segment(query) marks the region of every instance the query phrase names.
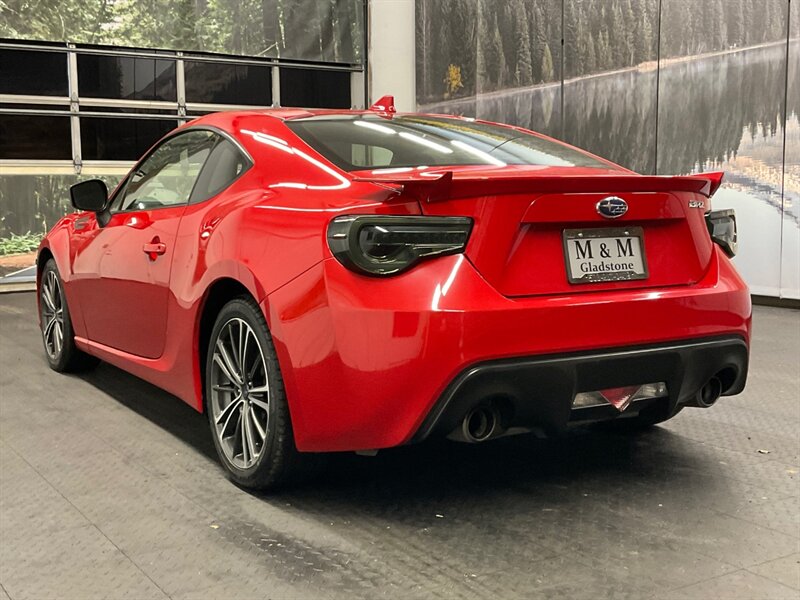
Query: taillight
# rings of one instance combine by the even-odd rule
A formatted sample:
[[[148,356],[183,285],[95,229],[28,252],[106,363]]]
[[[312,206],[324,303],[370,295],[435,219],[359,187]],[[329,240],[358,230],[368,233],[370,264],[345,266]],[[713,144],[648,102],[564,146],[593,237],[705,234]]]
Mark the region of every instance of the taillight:
[[[732,257],[736,255],[738,249],[737,232],[735,212],[733,209],[710,211],[706,216],[706,222],[712,240],[719,245],[728,256]]]
[[[461,253],[465,248],[472,226],[472,219],[464,217],[443,217],[376,215],[345,215],[333,219],[328,228],[328,242],[333,255],[347,268],[363,274],[382,276],[400,273],[424,258]]]

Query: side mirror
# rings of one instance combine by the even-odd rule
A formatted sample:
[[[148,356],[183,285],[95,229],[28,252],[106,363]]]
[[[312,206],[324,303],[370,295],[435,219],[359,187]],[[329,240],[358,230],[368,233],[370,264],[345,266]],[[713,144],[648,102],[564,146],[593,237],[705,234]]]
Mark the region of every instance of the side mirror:
[[[108,191],[105,183],[101,180],[97,179],[93,179],[75,184],[70,187],[70,192],[71,202],[74,207],[79,210],[99,213],[105,210],[108,200]]]

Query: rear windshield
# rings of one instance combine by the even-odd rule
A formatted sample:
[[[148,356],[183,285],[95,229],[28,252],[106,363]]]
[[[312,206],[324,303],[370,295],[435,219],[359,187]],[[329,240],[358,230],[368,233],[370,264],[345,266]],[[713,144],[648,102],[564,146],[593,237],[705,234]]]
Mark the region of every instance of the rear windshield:
[[[308,144],[341,169],[348,171],[368,169],[474,165],[539,165],[544,166],[609,168],[608,164],[600,161],[589,155],[553,141],[515,129],[455,118],[420,116],[399,116],[389,119],[371,115],[336,115],[313,117],[287,121],[286,125]]]

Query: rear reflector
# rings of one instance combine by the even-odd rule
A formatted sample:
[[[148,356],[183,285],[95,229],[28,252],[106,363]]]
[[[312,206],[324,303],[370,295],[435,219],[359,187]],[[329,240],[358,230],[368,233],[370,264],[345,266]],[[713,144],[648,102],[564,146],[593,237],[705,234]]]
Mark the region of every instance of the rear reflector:
[[[628,386],[595,391],[578,393],[574,399],[573,408],[584,408],[611,404],[621,412],[625,410],[631,403],[639,400],[664,397],[668,396],[666,383],[662,382],[640,385]]]

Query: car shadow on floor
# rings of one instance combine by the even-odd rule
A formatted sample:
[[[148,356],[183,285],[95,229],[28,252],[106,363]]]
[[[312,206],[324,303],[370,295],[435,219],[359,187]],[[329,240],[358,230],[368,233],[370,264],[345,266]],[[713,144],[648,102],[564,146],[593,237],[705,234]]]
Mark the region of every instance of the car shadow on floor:
[[[175,396],[107,363],[101,363],[96,369],[78,374],[80,378],[134,412],[147,419],[170,434],[178,438],[208,458],[216,460],[216,453],[205,416],[201,414]]]
[[[589,428],[576,430],[556,439],[538,439],[532,435],[520,435],[478,444],[465,444],[436,438],[420,444],[380,451],[375,457],[358,456],[353,453],[326,454],[322,466],[309,481],[279,492],[281,498],[291,497],[300,502],[315,499],[346,499],[365,503],[386,501],[398,496],[459,496],[540,485],[570,487],[588,479],[604,478],[618,482],[645,481],[654,477],[663,479],[676,471],[701,473],[705,467],[689,441],[663,428],[657,427],[634,435],[617,433]],[[172,395],[104,362],[96,370],[80,375],[83,379],[118,402],[184,442],[206,458],[217,461],[206,418]],[[255,494],[268,501],[275,498],[276,492]]]

